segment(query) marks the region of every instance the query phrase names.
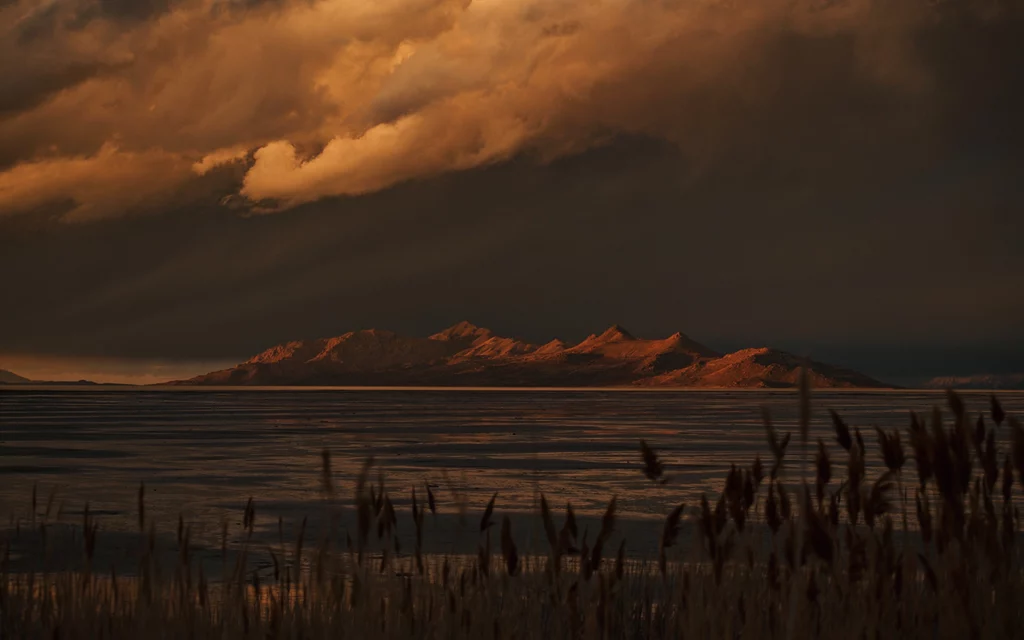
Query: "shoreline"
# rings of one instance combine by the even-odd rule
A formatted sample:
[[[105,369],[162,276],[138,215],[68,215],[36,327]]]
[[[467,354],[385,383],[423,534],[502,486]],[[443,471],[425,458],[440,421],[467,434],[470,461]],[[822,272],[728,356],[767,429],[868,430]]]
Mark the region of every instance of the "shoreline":
[[[425,386],[405,385],[393,386],[365,385],[181,385],[171,384],[137,385],[110,383],[97,384],[57,383],[20,383],[16,384],[0,384],[0,391],[140,391],[181,392],[334,391],[377,392],[400,391],[423,392],[547,392],[551,393],[566,392],[690,393],[697,392],[720,393],[734,392],[751,393],[798,393],[799,388],[729,387],[673,387],[617,386],[556,387],[530,386]],[[945,394],[946,389],[902,387],[880,388],[874,387],[827,387],[814,389],[813,393],[912,393]],[[1024,393],[1021,389],[955,389],[959,393],[975,394],[1008,393]]]

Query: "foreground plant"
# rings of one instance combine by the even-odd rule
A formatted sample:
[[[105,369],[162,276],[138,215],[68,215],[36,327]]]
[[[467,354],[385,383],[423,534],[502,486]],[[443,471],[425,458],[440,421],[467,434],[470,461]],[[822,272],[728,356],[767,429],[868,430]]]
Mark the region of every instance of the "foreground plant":
[[[833,412],[832,425],[846,459],[832,460],[823,440],[809,448],[810,392],[803,383],[799,426],[802,451],[799,473],[787,474],[789,434],[779,434],[768,413],[763,414],[771,464],[767,475],[759,456],[750,465],[732,465],[718,496],[702,496],[697,506],[676,505],[659,526],[657,557],[627,559],[627,541],[618,530],[617,498],[612,496],[595,532],[580,528],[571,504],[560,519],[545,495],[538,495],[538,525],[548,549],[541,555],[522,553],[525,532],[500,511],[500,495],[493,495],[478,521],[468,517],[465,498],[450,483],[452,506],[478,539],[475,558],[424,553],[423,542],[430,520],[446,507],[428,484],[410,491],[414,546],[409,554],[400,549],[395,506],[382,474],[372,483],[373,458],[366,461],[354,485],[355,537],[331,529],[307,550],[305,520],[292,544],[286,546],[281,521],[277,547],[254,549],[256,506],[251,499],[244,510],[240,549],[229,566],[226,523],[222,535],[223,577],[211,582],[191,552],[191,528],[179,519],[177,565],[162,567],[154,552],[156,529],[146,515],[143,486],[138,497],[139,568],[131,578],[94,572],[97,526],[87,506],[79,530],[83,568],[69,573],[45,573],[46,546],[34,572],[11,574],[11,543],[5,542],[0,590],[0,630],[3,638],[371,638],[1014,638],[1023,627],[1024,576],[1018,550],[1020,519],[1014,500],[1015,479],[1024,489],[1024,428],[992,398],[989,416],[969,417],[959,396],[949,392],[949,419],[937,408],[929,418],[911,414],[905,448],[900,432],[876,430],[877,447],[871,447],[885,465],[881,475],[869,480],[864,460],[872,454],[861,433]],[[639,470],[654,484],[671,487],[664,462],[649,443],[640,440]],[[323,494],[329,510],[335,508],[338,494],[328,451],[321,457]],[[273,573],[263,577],[250,561],[257,552],[270,556]],[[35,490],[31,525],[46,539],[49,514],[37,523]],[[1010,452],[997,449],[997,432],[1010,442]],[[916,478],[904,480],[912,462]]]

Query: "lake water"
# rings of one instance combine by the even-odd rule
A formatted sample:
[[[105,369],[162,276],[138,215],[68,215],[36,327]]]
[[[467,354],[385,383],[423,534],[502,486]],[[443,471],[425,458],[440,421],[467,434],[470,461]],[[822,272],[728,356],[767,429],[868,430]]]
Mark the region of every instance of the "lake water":
[[[749,465],[757,454],[769,459],[760,408],[768,407],[779,430],[795,432],[788,456],[791,488],[799,481],[798,395],[785,391],[583,391],[292,389],[6,389],[0,389],[0,527],[19,527],[30,520],[32,487],[37,486],[39,520],[49,504],[52,520],[78,522],[86,500],[104,532],[127,535],[137,529],[136,498],[140,481],[146,484],[147,513],[172,535],[180,514],[194,529],[195,542],[219,549],[221,522],[227,520],[237,540],[244,504],[252,496],[263,536],[276,540],[279,520],[292,532],[303,515],[314,519],[332,508],[341,514],[342,526],[351,526],[351,495],[356,473],[372,453],[402,520],[407,516],[413,485],[422,499],[425,481],[433,485],[441,513],[432,523],[435,549],[450,550],[460,546],[451,489],[468,498],[471,530],[485,504],[497,492],[496,513],[511,513],[534,535],[536,495],[543,491],[561,511],[568,500],[587,523],[598,517],[614,494],[623,526],[655,531],[653,522],[679,503],[696,504],[701,493],[718,494],[730,463]],[[860,426],[869,448],[869,477],[878,471],[879,458],[873,426],[907,429],[910,411],[927,412],[946,401],[943,393],[834,391],[814,393],[812,442],[822,436],[840,466],[846,457],[834,440],[827,409],[836,409],[851,426]],[[644,437],[665,461],[669,483],[657,486],[642,476],[638,440]],[[326,448],[332,453],[337,498],[328,502],[321,490],[321,451]],[[998,394],[1009,414],[1024,415],[1024,392]],[[964,393],[970,412],[988,411],[988,394]]]

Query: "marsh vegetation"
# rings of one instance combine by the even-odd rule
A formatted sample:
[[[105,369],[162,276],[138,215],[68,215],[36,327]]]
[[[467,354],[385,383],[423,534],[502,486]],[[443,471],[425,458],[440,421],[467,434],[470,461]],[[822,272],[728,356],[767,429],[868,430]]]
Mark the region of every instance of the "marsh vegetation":
[[[371,456],[350,483],[340,483],[328,448],[318,459],[324,514],[315,530],[303,523],[269,544],[255,534],[260,517],[258,497],[245,505],[239,543],[230,551],[226,522],[218,560],[197,556],[191,524],[180,518],[173,535],[177,552],[173,562],[157,553],[158,523],[147,512],[144,486],[138,491],[136,539],[129,576],[99,563],[94,550],[104,534],[87,505],[70,535],[53,536],[52,501],[31,494],[31,518],[16,521],[3,542],[0,627],[5,638],[335,638],[657,638],[680,637],[725,638],[1019,638],[1024,597],[1018,499],[1024,486],[1024,428],[993,398],[986,414],[969,414],[960,396],[948,392],[945,407],[926,415],[910,412],[907,429],[863,431],[831,412],[832,431],[842,453],[837,457],[823,439],[811,440],[811,394],[805,386],[799,396],[799,422],[794,433],[782,433],[765,410],[766,455],[732,466],[717,493],[670,509],[657,524],[657,552],[635,554],[620,522],[617,497],[611,496],[602,516],[586,526],[570,505],[538,493],[530,531],[503,511],[501,496],[495,493],[483,510],[472,509],[455,482],[392,488]],[[442,514],[458,519],[476,554],[427,552],[424,542]],[[653,491],[671,490],[671,462],[641,439],[634,460]],[[47,558],[72,553],[81,559],[73,570],[50,570]],[[17,537],[30,535],[39,540],[30,557],[18,557]],[[343,508],[355,512],[354,526],[341,526]],[[882,472],[869,474],[869,457],[881,459]],[[527,540],[534,531],[544,543],[540,553]],[[270,559],[262,568],[253,565],[257,556]]]

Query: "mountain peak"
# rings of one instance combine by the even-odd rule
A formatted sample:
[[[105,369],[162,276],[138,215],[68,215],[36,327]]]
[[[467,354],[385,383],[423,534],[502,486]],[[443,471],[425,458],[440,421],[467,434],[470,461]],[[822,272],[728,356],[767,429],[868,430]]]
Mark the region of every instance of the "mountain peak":
[[[469,339],[475,342],[486,340],[494,335],[492,331],[488,329],[480,327],[468,321],[461,321],[442,331],[435,334],[429,337],[434,340],[450,341],[455,340],[465,340]]]
[[[597,339],[602,342],[608,342],[632,340],[636,339],[631,333],[619,324],[614,324],[597,337]]]
[[[640,342],[636,338],[620,325],[616,324],[610,327],[599,335],[592,334],[571,349],[571,351],[576,352],[590,353],[600,351],[629,349],[632,343]]]

